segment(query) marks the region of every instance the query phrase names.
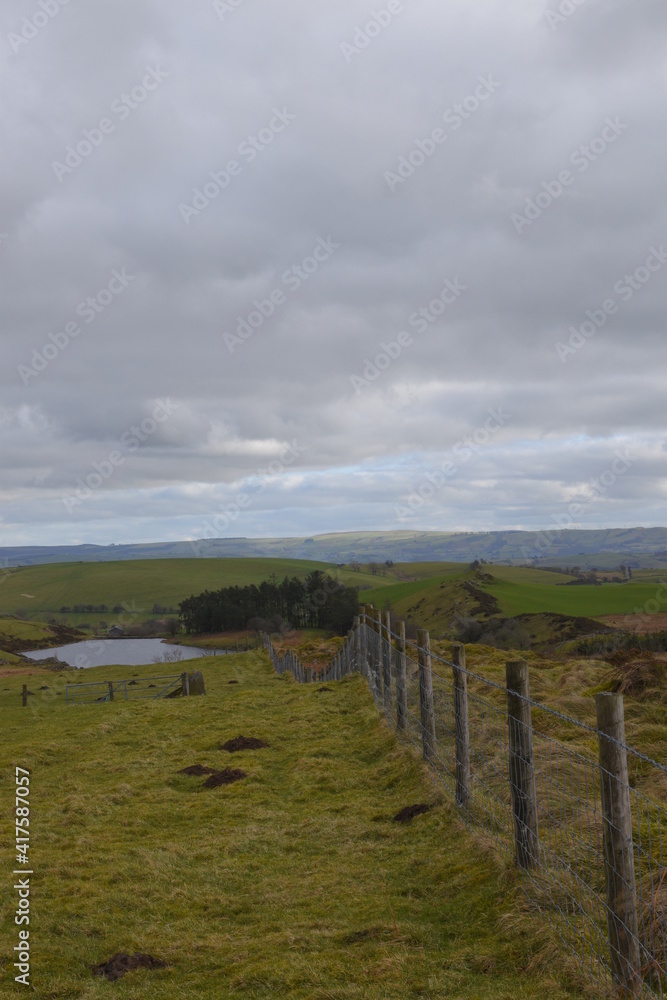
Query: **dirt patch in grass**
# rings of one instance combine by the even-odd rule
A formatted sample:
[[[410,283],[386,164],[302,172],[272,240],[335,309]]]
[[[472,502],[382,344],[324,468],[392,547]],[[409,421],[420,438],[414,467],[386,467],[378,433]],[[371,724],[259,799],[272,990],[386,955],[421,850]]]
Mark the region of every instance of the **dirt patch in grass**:
[[[124,953],[117,953],[108,961],[92,967],[93,975],[104,977],[111,981],[116,981],[128,972],[142,968],[166,968],[166,963],[148,954],[138,953],[131,955]]]
[[[607,615],[598,616],[597,620],[609,626],[638,634],[667,630],[667,613],[650,613]]]
[[[183,768],[176,773],[197,776],[202,776],[206,774],[214,774],[216,773],[215,769],[196,764]]]
[[[221,745],[220,749],[231,753],[244,750],[249,750],[260,749],[269,747],[268,743],[261,739],[239,735],[238,737],[229,740],[225,743]]]
[[[239,682],[237,680],[233,679],[228,681],[228,684],[238,684]]]
[[[213,788],[233,783],[247,777],[246,773],[240,769],[226,768],[221,771],[215,772],[204,782],[202,787],[209,788]]]
[[[403,823],[408,822],[416,816],[430,811],[433,807],[432,805],[425,803],[419,803],[404,807],[393,817],[393,821]]]
[[[316,689],[317,693],[326,692],[332,691],[331,687],[325,686],[321,686]]]

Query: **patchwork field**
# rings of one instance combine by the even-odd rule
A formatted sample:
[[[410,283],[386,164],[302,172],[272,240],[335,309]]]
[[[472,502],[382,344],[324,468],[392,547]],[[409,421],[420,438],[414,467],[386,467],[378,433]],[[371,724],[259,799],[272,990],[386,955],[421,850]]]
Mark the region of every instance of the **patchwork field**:
[[[6,763],[0,788],[4,816],[12,809],[15,765],[30,770],[30,855],[32,867],[32,983],[42,999],[115,997],[142,1000],[185,998],[359,998],[563,998],[583,995],[579,983],[547,930],[523,904],[513,866],[498,862],[484,844],[470,837],[417,755],[399,742],[381,721],[364,681],[356,675],[336,684],[300,686],[274,673],[264,652],[197,660],[209,692],[204,698],[65,706],[60,675],[35,673],[28,709],[18,708],[19,678],[5,678],[0,695],[0,751]],[[118,953],[145,953],[164,965],[131,971],[112,985],[91,971]],[[14,927],[4,921],[0,970],[9,996]],[[241,734],[265,741],[266,747],[230,753],[220,746]],[[205,785],[210,775],[182,773],[196,765],[216,771],[244,772]],[[86,671],[85,680],[128,677],[128,667]],[[432,808],[404,824],[393,819],[404,807],[424,803]],[[0,901],[6,914],[16,907],[10,879],[0,883]],[[0,853],[5,871],[11,871],[15,861],[6,835]],[[155,667],[135,667],[129,673],[147,677]]]

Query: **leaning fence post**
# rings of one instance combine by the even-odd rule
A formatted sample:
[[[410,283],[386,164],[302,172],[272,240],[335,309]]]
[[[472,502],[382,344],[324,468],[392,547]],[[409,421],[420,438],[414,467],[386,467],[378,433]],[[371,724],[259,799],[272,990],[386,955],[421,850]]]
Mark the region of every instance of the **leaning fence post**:
[[[428,630],[418,630],[417,642],[419,648],[418,652],[420,692],[420,706],[423,755],[425,760],[434,762],[436,757],[435,720],[431,665],[430,636]]]
[[[508,661],[506,665],[506,678],[508,709],[509,747],[509,770],[512,804],[514,819],[516,862],[524,870],[537,864],[539,847],[537,798],[533,751],[531,708],[529,697],[529,667],[524,661]]]
[[[382,655],[383,677],[384,706],[387,722],[391,724],[392,700],[392,685],[391,681],[392,669],[392,659],[393,651],[391,639],[391,612],[386,612],[381,617],[384,621],[384,627],[382,631]]]
[[[397,657],[396,694],[397,706],[397,731],[404,732],[407,728],[407,664],[406,655],[405,622],[401,620],[398,624]]]
[[[640,977],[640,961],[631,808],[625,735],[623,698],[621,694],[602,692],[596,695],[596,705],[601,783],[601,798],[603,814],[605,871],[607,892],[607,919],[612,970],[616,981],[624,987]]]
[[[465,648],[464,644],[454,644],[452,654],[454,691],[455,735],[456,765],[456,802],[464,808],[468,807],[471,796],[471,775],[469,721]]]
[[[108,691],[109,701],[113,701],[114,697],[113,682],[109,681],[108,683],[107,681],[108,687]]]
[[[28,691],[27,684],[23,684],[22,689],[22,707],[27,707],[27,703]]]

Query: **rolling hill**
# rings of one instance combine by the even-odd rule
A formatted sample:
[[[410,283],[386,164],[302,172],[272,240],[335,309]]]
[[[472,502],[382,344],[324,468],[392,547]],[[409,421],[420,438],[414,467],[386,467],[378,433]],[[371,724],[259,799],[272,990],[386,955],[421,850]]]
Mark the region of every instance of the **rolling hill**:
[[[469,562],[482,558],[490,562],[513,563],[538,562],[562,566],[564,560],[585,567],[598,564],[604,555],[613,569],[622,562],[631,562],[633,566],[667,566],[667,527],[592,530],[504,531],[473,533],[459,533],[439,531],[369,531],[323,534],[310,538],[220,538],[140,544],[0,547],[0,567],[69,562],[112,562],[130,560],[204,558],[265,558],[298,559],[335,563],[385,561],[390,559],[396,562],[435,561]]]

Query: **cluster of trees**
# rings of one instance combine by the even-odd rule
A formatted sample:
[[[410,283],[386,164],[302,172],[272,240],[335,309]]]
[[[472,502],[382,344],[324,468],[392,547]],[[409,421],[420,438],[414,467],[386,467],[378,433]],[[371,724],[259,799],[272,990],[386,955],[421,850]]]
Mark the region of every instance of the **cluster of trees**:
[[[71,613],[106,613],[111,609],[105,604],[96,605],[90,604],[76,604],[72,606],[61,606],[59,610],[62,614]],[[125,610],[121,605],[113,606],[112,612],[119,614]]]
[[[255,627],[260,620],[272,619],[287,622],[297,628],[325,628],[342,635],[348,631],[358,610],[358,592],[356,588],[344,586],[317,569],[310,573],[305,580],[284,578],[280,583],[274,576],[258,585],[226,587],[214,592],[207,591],[189,598],[179,604],[180,614],[186,633],[208,633]]]

